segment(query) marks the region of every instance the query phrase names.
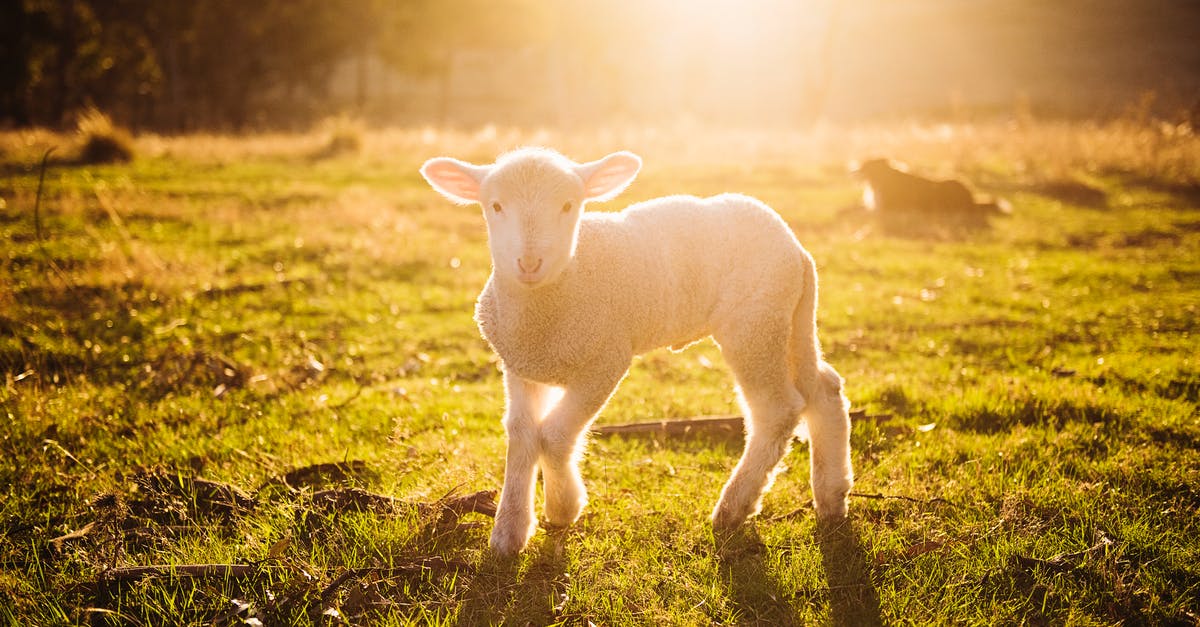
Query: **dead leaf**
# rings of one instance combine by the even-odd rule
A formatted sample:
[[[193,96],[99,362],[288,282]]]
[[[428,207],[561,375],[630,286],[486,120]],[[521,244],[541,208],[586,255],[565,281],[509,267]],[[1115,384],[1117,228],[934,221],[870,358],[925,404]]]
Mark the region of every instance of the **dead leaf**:
[[[267,559],[276,559],[280,558],[290,545],[292,540],[288,537],[286,537],[272,544],[267,553]]]
[[[904,550],[903,555],[906,558],[912,558],[939,550],[945,546],[946,542],[934,541],[926,541],[911,546]]]

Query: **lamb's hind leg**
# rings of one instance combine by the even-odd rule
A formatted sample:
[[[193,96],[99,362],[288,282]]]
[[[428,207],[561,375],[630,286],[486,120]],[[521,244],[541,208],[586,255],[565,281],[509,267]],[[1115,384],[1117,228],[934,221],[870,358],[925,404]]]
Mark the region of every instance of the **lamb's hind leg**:
[[[849,439],[850,435],[849,402],[843,393],[841,376],[828,364],[821,361],[813,384],[806,387],[809,391],[806,395],[809,402],[805,413],[811,446],[811,477],[815,508],[819,517],[828,519],[844,517],[847,512],[847,500],[853,481]]]
[[[735,527],[759,511],[762,496],[770,486],[777,466],[787,452],[805,402],[790,380],[787,359],[787,341],[788,319],[762,321],[752,329],[744,329],[716,336],[726,360],[737,378],[744,407],[747,439],[743,455],[723,489],[719,500],[712,514],[714,529],[728,529]]]

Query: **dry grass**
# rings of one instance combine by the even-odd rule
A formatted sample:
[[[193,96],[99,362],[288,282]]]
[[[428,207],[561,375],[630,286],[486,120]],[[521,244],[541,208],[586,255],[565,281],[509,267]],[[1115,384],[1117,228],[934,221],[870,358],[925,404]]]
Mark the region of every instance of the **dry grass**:
[[[880,155],[943,171],[958,172],[1000,168],[1031,182],[1074,176],[1136,173],[1140,177],[1178,185],[1200,185],[1200,138],[1189,124],[1131,118],[1099,123],[1015,120],[986,123],[918,123],[849,127],[819,125],[811,129],[713,129],[686,122],[670,127],[635,127],[580,130],[526,129],[489,126],[471,130],[420,128],[367,129],[350,117],[330,118],[308,133],[268,133],[245,136],[232,135],[142,136],[137,141],[144,155],[205,163],[228,163],[245,160],[270,159],[294,160],[304,155],[357,155],[369,162],[417,160],[424,155],[453,153],[469,159],[492,159],[497,153],[522,145],[548,145],[580,158],[635,145],[647,161],[696,166],[785,162],[801,168],[840,168],[851,160]],[[0,152],[8,162],[35,163],[45,149],[71,143],[63,136],[41,130],[0,132]],[[112,126],[104,115],[94,111],[81,118],[81,136],[116,137],[132,153],[127,133]]]
[[[316,159],[323,159],[356,154],[361,151],[367,131],[362,121],[345,115],[329,117],[318,126],[318,132],[324,134],[327,138],[323,147],[312,156]]]

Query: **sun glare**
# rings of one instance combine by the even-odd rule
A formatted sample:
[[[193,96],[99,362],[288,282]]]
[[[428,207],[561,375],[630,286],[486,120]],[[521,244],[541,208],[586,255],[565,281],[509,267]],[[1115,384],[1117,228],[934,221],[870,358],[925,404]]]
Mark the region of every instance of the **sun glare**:
[[[787,116],[802,106],[806,91],[822,74],[817,64],[830,22],[832,2],[797,3],[774,0],[743,2],[736,0],[697,0],[691,3],[674,0],[651,0],[637,4],[636,19],[654,35],[645,39],[648,49],[630,48],[619,61],[636,75],[641,97],[684,114],[696,114],[704,117],[745,120]]]

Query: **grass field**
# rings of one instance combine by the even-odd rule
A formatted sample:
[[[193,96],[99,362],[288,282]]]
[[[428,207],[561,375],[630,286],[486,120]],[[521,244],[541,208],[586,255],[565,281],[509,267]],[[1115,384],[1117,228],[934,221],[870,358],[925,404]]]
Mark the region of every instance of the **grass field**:
[[[1200,141],[1186,129],[1130,121],[1099,126],[1025,122],[1016,125],[824,129],[802,134],[700,133],[687,129],[580,135],[390,131],[363,134],[361,146],[331,152],[323,135],[139,138],[134,162],[83,167],[52,161],[37,201],[41,152],[73,139],[42,132],[0,134],[0,413],[0,618],[11,624],[731,624],[1200,624]],[[818,260],[822,281],[820,320],[827,358],[844,376],[859,418],[851,436],[858,481],[846,524],[818,526],[809,499],[806,446],[795,446],[758,519],[732,538],[714,538],[706,518],[741,449],[739,435],[595,437],[583,469],[592,500],[579,524],[566,531],[540,532],[519,560],[497,561],[486,550],[491,518],[446,508],[453,499],[500,488],[503,465],[502,394],[497,363],[471,321],[473,302],[489,271],[485,234],[476,210],[452,207],[429,190],[415,170],[423,159],[441,153],[482,161],[523,141],[554,144],[581,160],[626,147],[647,158],[642,175],[625,196],[596,211],[667,193],[746,192],[775,206]],[[1011,201],[1015,213],[975,232],[888,233],[851,211],[859,192],[845,173],[845,159],[882,154],[901,158],[928,172],[967,175],[984,191]],[[641,357],[601,417],[600,424],[737,413],[729,372],[711,342]]]

